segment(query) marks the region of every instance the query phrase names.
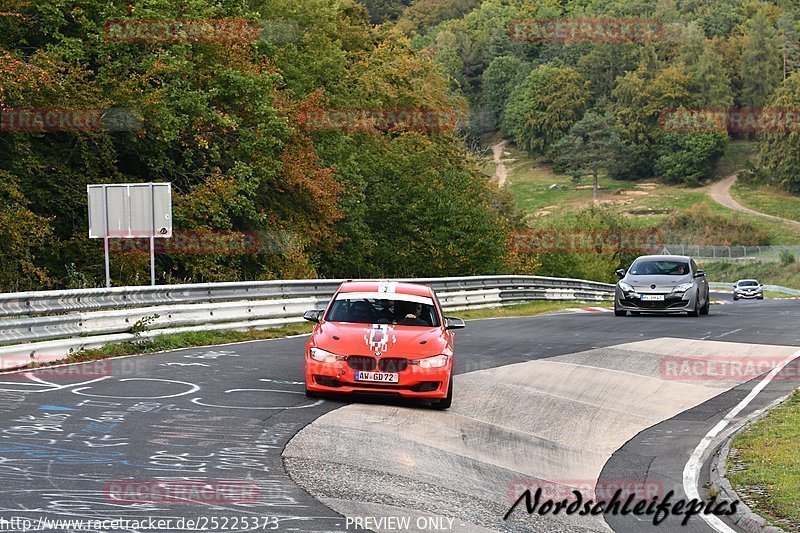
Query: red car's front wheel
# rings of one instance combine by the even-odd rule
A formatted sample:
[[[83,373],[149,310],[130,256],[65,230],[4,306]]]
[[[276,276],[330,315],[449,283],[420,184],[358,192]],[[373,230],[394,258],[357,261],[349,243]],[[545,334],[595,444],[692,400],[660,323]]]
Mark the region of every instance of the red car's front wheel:
[[[446,397],[440,400],[432,402],[432,407],[436,409],[446,409],[450,408],[452,403],[453,385],[453,376],[452,371],[449,378],[448,392]]]

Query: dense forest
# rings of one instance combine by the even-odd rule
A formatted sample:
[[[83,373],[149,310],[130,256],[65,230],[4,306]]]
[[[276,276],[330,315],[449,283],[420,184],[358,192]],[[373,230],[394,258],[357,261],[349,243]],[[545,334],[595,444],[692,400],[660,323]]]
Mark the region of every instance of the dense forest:
[[[0,16],[0,109],[122,109],[140,123],[136,128],[105,127],[86,131],[15,131],[7,117],[0,138],[0,290],[96,286],[103,281],[103,241],[88,240],[87,183],[172,182],[175,230],[256,232],[258,253],[234,254],[222,253],[158,254],[159,283],[330,276],[397,276],[463,274],[502,271],[512,268],[506,247],[510,208],[467,153],[459,129],[423,131],[399,127],[351,130],[306,128],[302,118],[316,109],[418,109],[466,115],[469,106],[428,54],[414,49],[408,37],[398,30],[371,24],[366,7],[348,0],[189,1],[3,0]],[[109,36],[108,21],[230,20],[247,22],[226,30],[244,32],[206,38],[194,31],[189,38],[126,40]],[[148,279],[147,254],[111,254],[114,284],[145,283]]]
[[[659,178],[669,183],[694,185],[709,177],[730,138],[754,138],[760,129],[727,124],[725,115],[712,126],[672,130],[663,127],[664,115],[677,110],[747,110],[758,119],[765,110],[770,118],[778,117],[778,124],[761,134],[761,150],[750,177],[771,182],[800,193],[797,111],[800,107],[800,6],[790,1],[765,2],[734,0],[639,0],[605,1],[419,0],[391,21],[410,35],[416,48],[430,51],[471,106],[471,133],[497,130],[533,155],[554,158],[563,171],[571,162],[557,160],[565,145],[556,143],[568,134],[585,140],[587,132],[611,128],[619,142],[610,144],[605,172],[622,179]],[[524,39],[514,29],[530,19],[586,19],[657,22],[658,33],[618,40]],[[391,13],[392,9],[384,8],[373,13]],[[796,113],[786,120],[781,112]]]
[[[673,131],[663,128],[664,112],[703,109],[800,109],[800,6],[791,1],[693,0],[228,0],[212,3],[195,0],[1,0],[0,17],[0,171],[0,291],[95,286],[103,283],[102,242],[88,239],[86,185],[93,183],[172,182],[175,230],[191,232],[245,232],[258,237],[256,253],[160,253],[156,259],[160,283],[308,277],[427,276],[535,271],[542,262],[516,256],[508,247],[509,233],[522,224],[511,199],[482,173],[477,140],[495,130],[534,156],[550,159],[558,170],[578,175],[586,169],[633,181],[645,178],[692,185],[707,179],[731,138],[757,138],[761,148],[746,177],[800,192],[800,134],[789,127],[760,134],[718,127]],[[657,39],[589,42],[520,39],[511,29],[521,20],[571,18],[656,20],[662,30]],[[323,110],[419,110],[457,117],[454,128],[411,128],[392,122],[372,127],[310,127],[307,118]],[[120,127],[38,131],[9,127],[9,115],[24,110],[111,110],[130,119]],[[179,38],[121,38],[108,28],[135,21],[238,21],[216,38],[190,32]],[[112,276],[116,285],[146,282],[147,255],[112,253]],[[602,162],[581,159],[581,141],[597,136]],[[588,217],[603,229],[624,223],[595,212]]]

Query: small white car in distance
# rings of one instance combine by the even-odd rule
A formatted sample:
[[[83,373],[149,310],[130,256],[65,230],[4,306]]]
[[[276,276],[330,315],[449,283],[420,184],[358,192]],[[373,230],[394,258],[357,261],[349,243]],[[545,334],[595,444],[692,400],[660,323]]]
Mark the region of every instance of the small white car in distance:
[[[755,279],[742,279],[737,281],[734,287],[733,301],[735,301],[741,298],[751,299],[754,298],[760,300],[764,299],[763,292],[763,285]]]

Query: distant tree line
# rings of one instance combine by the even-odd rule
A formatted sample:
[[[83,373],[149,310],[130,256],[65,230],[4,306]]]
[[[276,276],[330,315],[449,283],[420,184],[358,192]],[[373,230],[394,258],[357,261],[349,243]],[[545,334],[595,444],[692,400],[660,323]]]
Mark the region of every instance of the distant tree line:
[[[760,133],[709,128],[674,132],[661,126],[663,114],[671,110],[722,109],[800,109],[800,4],[782,1],[721,0],[712,2],[683,2],[672,0],[623,0],[612,2],[586,2],[582,0],[440,0],[415,0],[394,23],[412,36],[416,48],[428,50],[470,103],[472,134],[497,130],[533,155],[556,159],[557,169],[592,176],[582,168],[579,130],[585,136],[589,128],[612,128],[611,138],[620,140],[605,146],[609,157],[601,173],[624,179],[660,178],[669,183],[695,185],[711,176],[730,138],[759,139],[759,155],[751,174],[754,178],[800,193],[800,118],[785,130]],[[635,42],[589,42],[527,41],[513,38],[512,24],[522,19],[592,18],[655,19],[664,27],[660,38]],[[570,130],[590,113],[578,130]]]

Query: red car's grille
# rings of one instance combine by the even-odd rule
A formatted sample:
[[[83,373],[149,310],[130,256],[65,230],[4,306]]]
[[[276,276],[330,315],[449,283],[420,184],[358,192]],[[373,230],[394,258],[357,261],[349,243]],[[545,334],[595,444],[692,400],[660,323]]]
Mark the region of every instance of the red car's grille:
[[[373,371],[376,366],[376,362],[375,358],[367,356],[360,356],[352,355],[347,358],[348,366],[354,370],[361,371]]]
[[[408,359],[402,358],[388,358],[384,359],[379,359],[378,364],[379,369],[383,372],[396,373],[403,372],[407,368],[409,363]]]

